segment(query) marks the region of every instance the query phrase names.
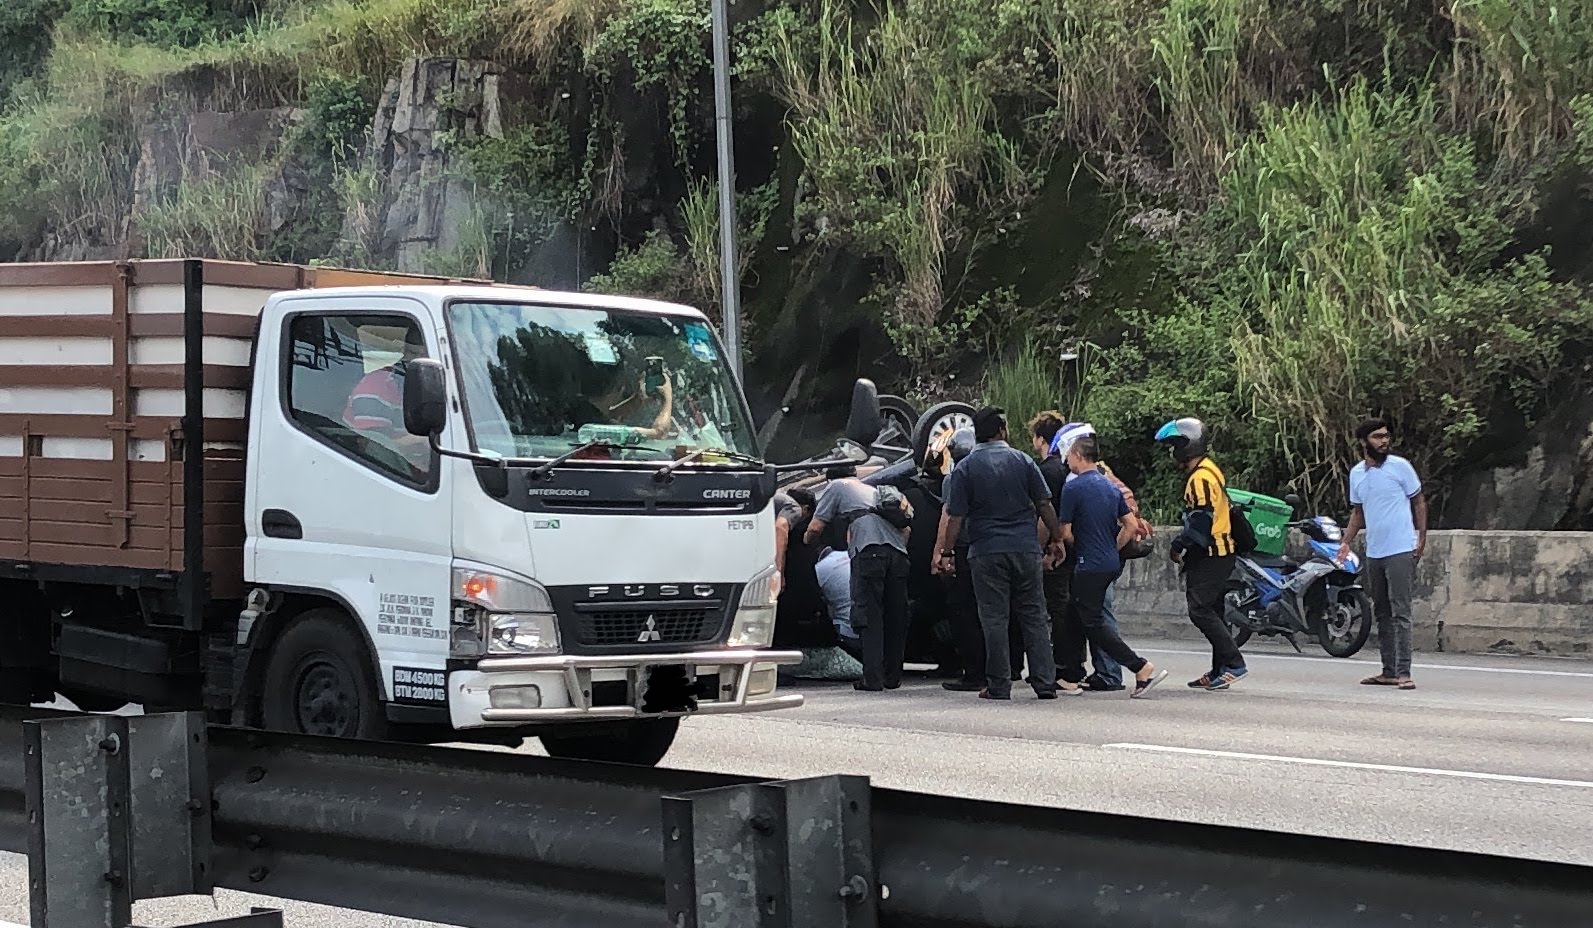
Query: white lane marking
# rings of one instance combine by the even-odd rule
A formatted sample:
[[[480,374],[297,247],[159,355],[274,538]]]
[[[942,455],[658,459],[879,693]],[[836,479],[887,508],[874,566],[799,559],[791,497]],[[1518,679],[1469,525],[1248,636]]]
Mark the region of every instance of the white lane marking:
[[[1458,671],[1581,678],[1593,678],[1593,672],[1580,672],[1459,665],[1414,663],[1413,669],[1441,671]],[[1246,652],[1246,659],[1301,661],[1322,664],[1359,664],[1375,666],[1378,662],[1370,660],[1343,659],[1326,656],[1318,658],[1300,655],[1262,654]],[[1170,654],[1209,657],[1209,652],[1192,650],[1145,648],[1137,648],[1138,653],[1151,654]]]
[[[1576,723],[1593,723],[1593,718],[1576,718],[1566,718],[1559,720],[1563,722]]]
[[[1104,747],[1151,752],[1206,756],[1233,759],[1277,762],[1305,765],[1442,776],[1458,778],[1593,789],[1593,781],[1572,780],[1435,768],[1416,767],[1249,753],[1132,743],[1111,743]]]
[[[0,921],[0,928],[30,928],[26,925],[20,925],[13,923],[2,921]]]

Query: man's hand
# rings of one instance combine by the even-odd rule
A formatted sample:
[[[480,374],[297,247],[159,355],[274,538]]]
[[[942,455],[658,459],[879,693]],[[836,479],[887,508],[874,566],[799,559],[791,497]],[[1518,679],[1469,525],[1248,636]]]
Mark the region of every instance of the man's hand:
[[[1414,559],[1420,561],[1424,555],[1426,544],[1426,537],[1419,537],[1414,553]]]
[[[1335,559],[1336,563],[1343,565],[1352,554],[1352,549],[1347,540],[1340,546]],[[1418,552],[1417,557],[1420,558],[1420,543],[1418,543]]]
[[[1053,562],[1053,564],[1062,562],[1066,557],[1066,549],[1064,541],[1061,537],[1052,537],[1047,546],[1046,552],[1048,556]]]
[[[1182,548],[1172,547],[1169,550],[1169,558],[1173,563],[1181,566],[1183,564],[1184,554]]]
[[[943,554],[936,554],[933,560],[932,567],[933,573],[937,575],[948,576],[955,574],[955,563],[954,559]]]

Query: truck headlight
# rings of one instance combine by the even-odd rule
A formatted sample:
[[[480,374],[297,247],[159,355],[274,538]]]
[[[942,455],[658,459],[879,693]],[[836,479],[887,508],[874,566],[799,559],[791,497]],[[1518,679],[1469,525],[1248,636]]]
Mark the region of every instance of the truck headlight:
[[[744,589],[737,609],[727,645],[736,648],[751,647],[755,648],[768,647],[772,642],[775,628],[776,600],[780,591],[782,578],[779,571],[771,566],[750,581]]]
[[[558,652],[560,645],[556,617],[551,613],[512,613],[491,615],[491,637],[488,643],[488,652],[495,654],[513,654]]]
[[[453,593],[451,656],[462,658],[480,657],[485,654],[518,654],[559,652],[560,644],[557,620],[551,599],[546,589],[535,583],[483,570],[456,566],[453,571]]]

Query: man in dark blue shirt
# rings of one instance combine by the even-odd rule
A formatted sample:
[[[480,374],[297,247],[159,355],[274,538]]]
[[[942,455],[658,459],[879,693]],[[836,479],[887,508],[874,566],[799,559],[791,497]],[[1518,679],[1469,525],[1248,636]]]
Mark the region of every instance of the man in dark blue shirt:
[[[1065,682],[1078,684],[1085,678],[1083,663],[1086,639],[1135,674],[1136,684],[1131,696],[1140,697],[1167,675],[1127,646],[1115,629],[1105,623],[1104,612],[1107,593],[1122,571],[1121,549],[1134,538],[1138,525],[1121,491],[1098,470],[1100,456],[1095,436],[1077,438],[1068,454],[1068,467],[1077,477],[1063,485],[1059,517],[1074,568],[1067,620],[1064,624],[1064,642],[1058,650],[1067,656],[1067,666],[1062,669]]]
[[[1037,515],[1047,527],[1051,556],[1060,557],[1062,536],[1046,483],[1033,459],[1007,444],[1008,431],[1003,410],[987,407],[974,414],[975,448],[949,475],[945,484],[945,502],[937,543],[936,572],[948,573],[954,570],[955,544],[966,522],[969,546],[968,560],[973,577],[986,654],[986,688],[979,693],[982,699],[1010,700],[1012,662],[1007,637],[1010,621],[1019,622],[1029,663],[1029,681],[1040,699],[1055,699],[1057,688],[1048,617],[1042,588],[1042,551],[1035,527]]]

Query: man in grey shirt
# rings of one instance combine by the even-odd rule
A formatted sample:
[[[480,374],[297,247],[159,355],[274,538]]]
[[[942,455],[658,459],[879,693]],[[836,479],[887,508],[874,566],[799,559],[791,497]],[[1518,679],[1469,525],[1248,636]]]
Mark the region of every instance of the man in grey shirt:
[[[909,564],[905,529],[897,529],[874,510],[879,498],[878,490],[856,478],[854,466],[832,468],[827,474],[830,481],[818,500],[817,510],[804,535],[810,545],[830,530],[843,538],[850,558],[852,602],[851,624],[861,637],[863,649],[863,679],[853,686],[860,691],[878,691],[900,687],[908,632],[908,587]],[[911,507],[901,497],[899,504],[910,518]]]
[[[988,406],[974,415],[976,447],[954,468],[945,483],[945,501],[937,545],[936,571],[946,574],[954,569],[953,543],[966,523],[970,543],[969,558],[986,646],[986,688],[979,693],[982,699],[1009,700],[1011,696],[1010,670],[1019,661],[1009,653],[1008,631],[1013,619],[1020,625],[1029,666],[1029,682],[1040,699],[1056,699],[1058,689],[1048,614],[1043,591],[1042,561],[1048,554],[1053,563],[1063,555],[1062,534],[1045,480],[1032,458],[1010,446],[1004,411]],[[1050,538],[1044,552],[1035,530],[1037,518],[1043,522]],[[1082,692],[1075,686],[1064,687],[1070,695]]]

